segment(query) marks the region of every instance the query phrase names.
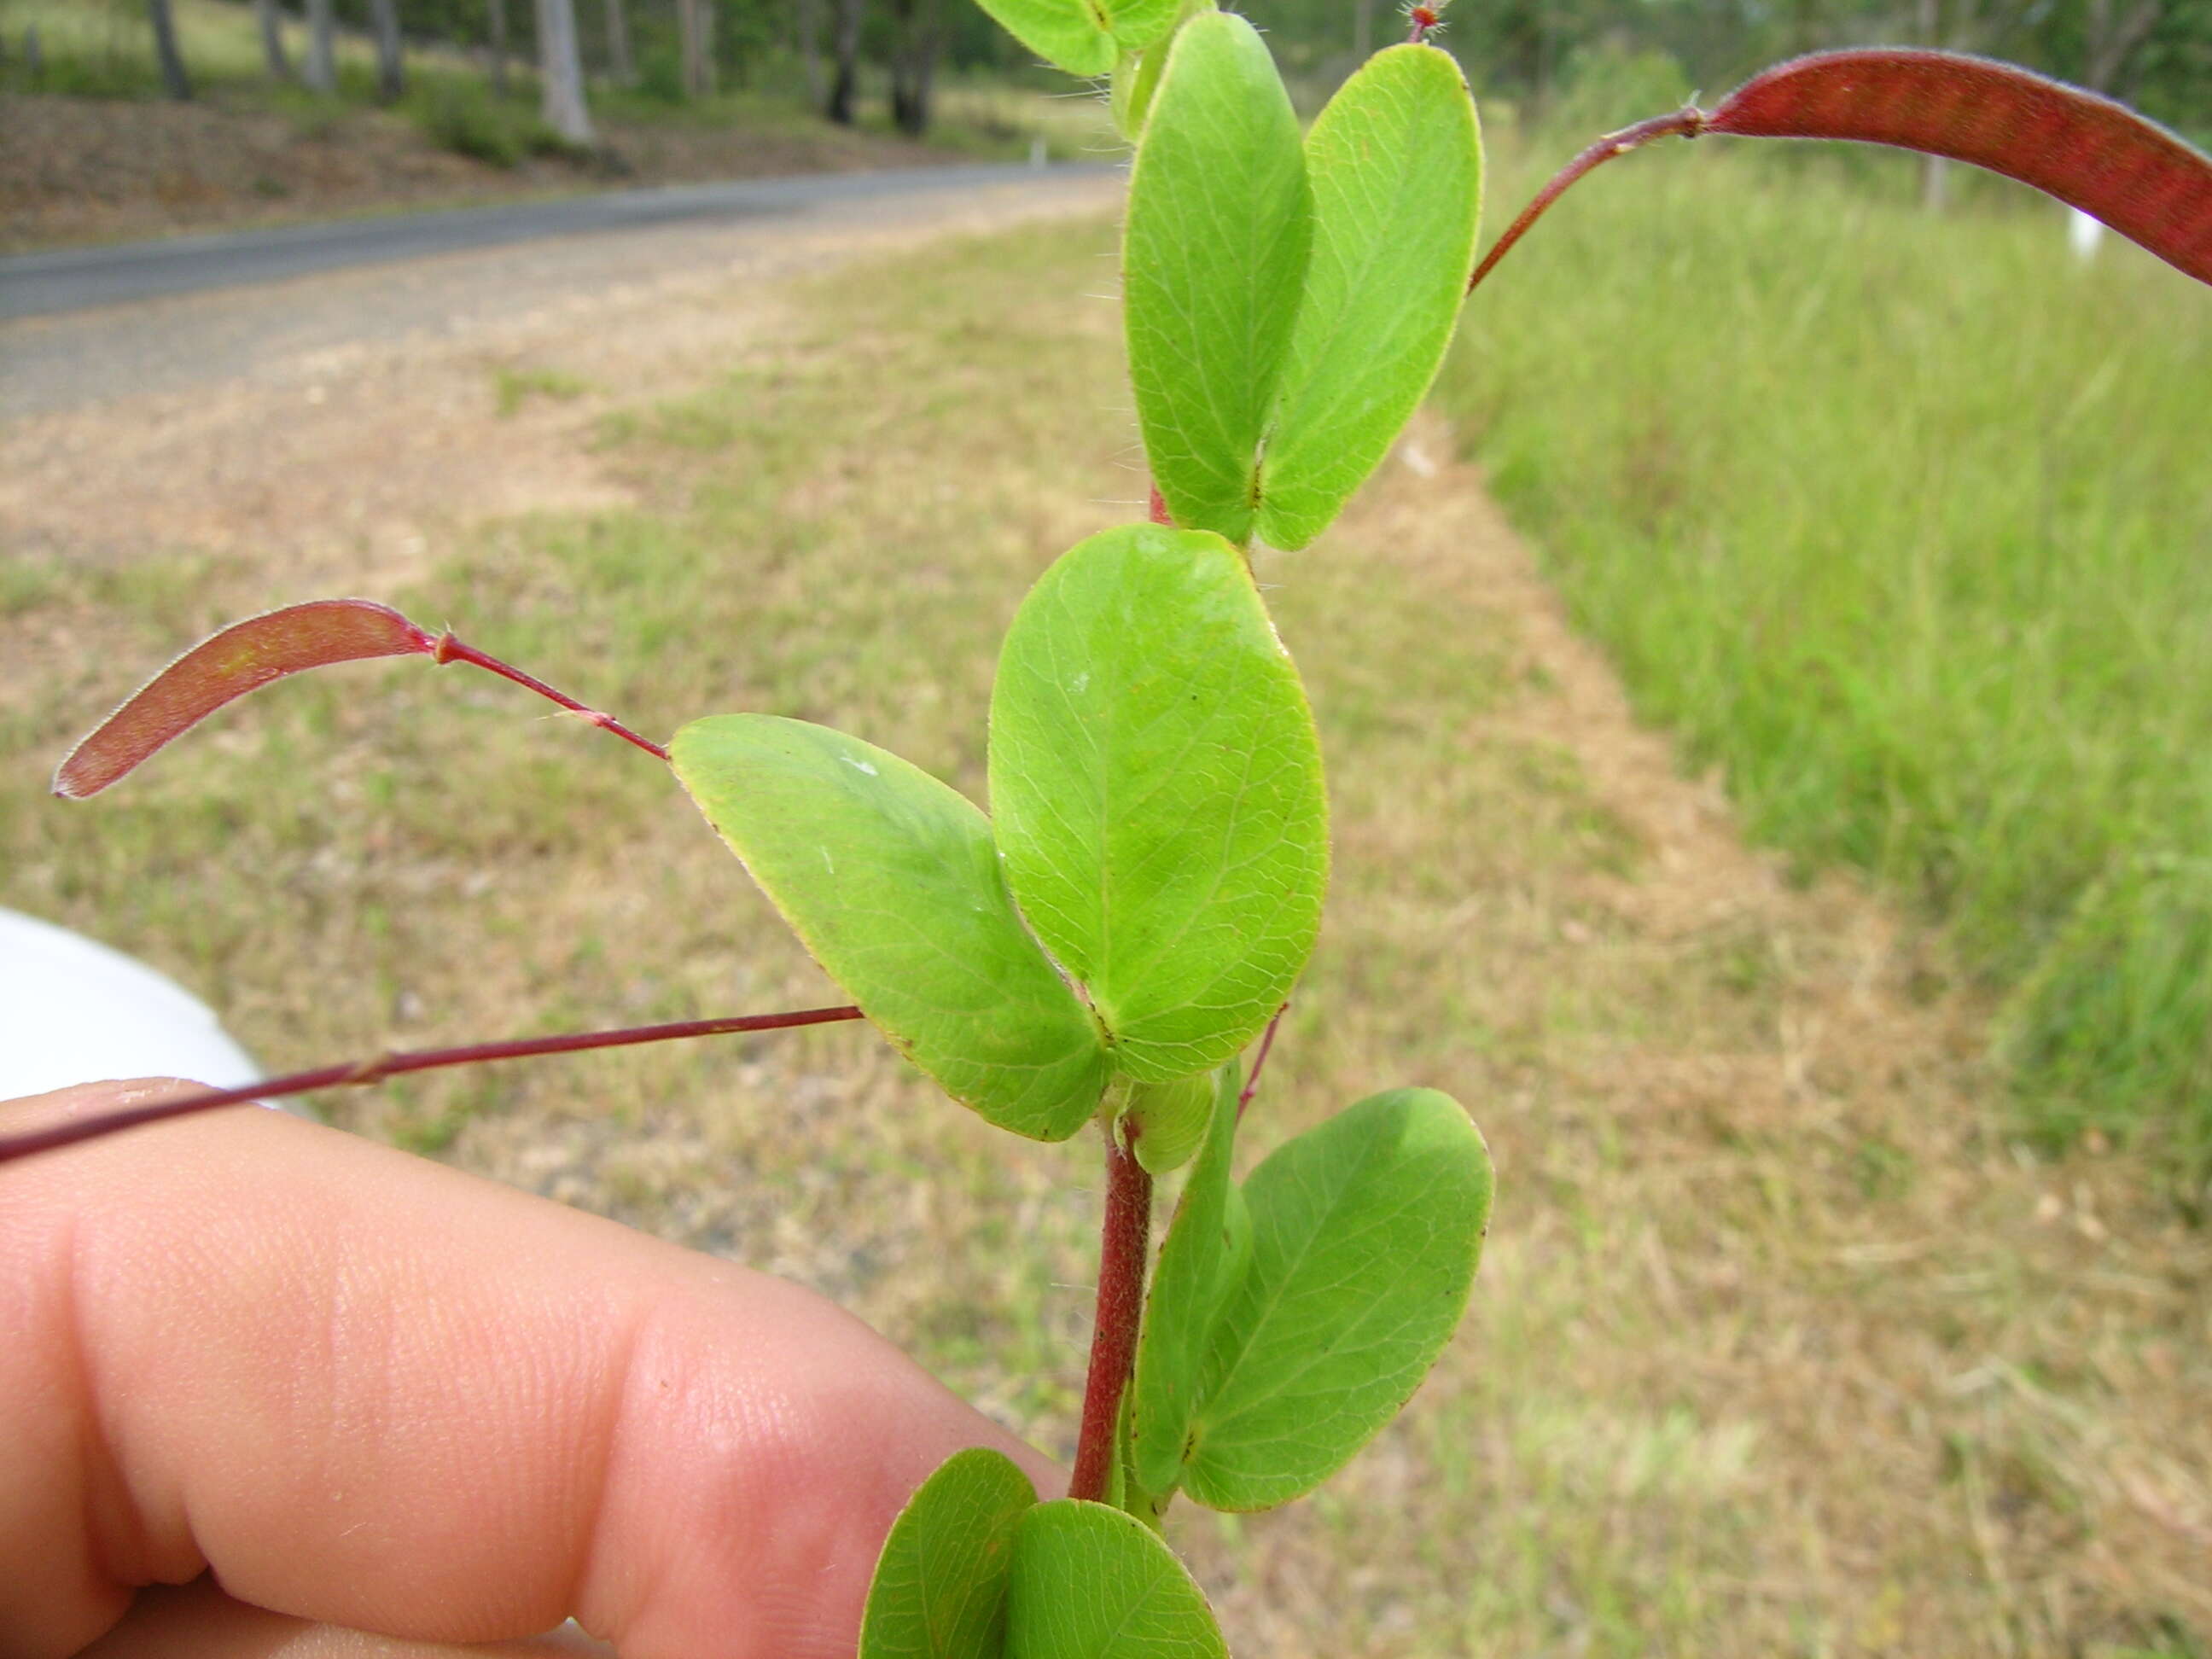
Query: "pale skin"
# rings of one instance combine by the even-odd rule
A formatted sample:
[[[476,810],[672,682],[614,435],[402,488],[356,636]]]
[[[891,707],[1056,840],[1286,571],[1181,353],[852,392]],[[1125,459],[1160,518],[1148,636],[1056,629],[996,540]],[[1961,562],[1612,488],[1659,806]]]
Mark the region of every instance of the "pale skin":
[[[250,1106],[182,1119],[0,1167],[0,1659],[149,1656],[305,1659],[497,1652],[543,1655],[593,1650],[576,1638],[532,1639],[571,1616],[628,1659],[850,1659],[875,1552],[897,1508],[936,1465],[961,1447],[988,1444],[1018,1457],[1048,1494],[1054,1473],[857,1321],[799,1287],[337,1132]],[[179,1084],[100,1084],[0,1106],[0,1133],[153,1099]]]

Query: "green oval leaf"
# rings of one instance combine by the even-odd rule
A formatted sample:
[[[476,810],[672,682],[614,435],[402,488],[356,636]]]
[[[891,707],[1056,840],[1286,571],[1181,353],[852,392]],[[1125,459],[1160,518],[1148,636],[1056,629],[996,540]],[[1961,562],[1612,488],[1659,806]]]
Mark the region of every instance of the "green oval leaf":
[[[1139,51],[1165,38],[1187,12],[1212,8],[1212,0],[1119,0],[1119,3],[1106,4],[1111,33],[1121,52]]]
[[[1215,1092],[1214,1079],[1203,1073],[1168,1083],[1133,1085],[1124,1110],[1130,1148],[1140,1166],[1156,1176],[1180,1168],[1200,1147],[1211,1118]]]
[[[985,10],[1026,46],[1066,72],[1083,77],[1103,76],[1113,70],[1121,53],[1141,49],[1164,36],[1174,24],[1183,0],[980,0]]]
[[[1113,68],[1119,52],[1104,7],[1085,0],[979,0],[984,9],[1024,46],[1066,72],[1085,77],[1107,75]]]
[[[1140,137],[1168,52],[1170,36],[1192,17],[1217,9],[1214,0],[1179,0],[1164,28],[1139,42],[1136,38],[1139,21],[1125,15],[1117,21],[1117,39],[1124,49],[1113,73],[1109,88],[1109,103],[1116,129],[1124,138],[1133,141]]]
[[[1492,1196],[1492,1170],[1481,1137],[1457,1103],[1435,1091],[1407,1088],[1373,1096],[1277,1149],[1244,1183],[1253,1227],[1252,1262],[1215,1323],[1190,1431],[1183,1489],[1209,1507],[1240,1510],[1267,1508],[1302,1495],[1335,1471],[1395,1415],[1435,1360],[1462,1316],[1479,1259]]]
[[[1004,1650],[1006,1596],[1018,1521],[1037,1500],[1030,1480],[1008,1457],[978,1447],[957,1453],[938,1468],[907,1503],[885,1540],[868,1594],[858,1659],[999,1659]]]
[[[1213,1081],[1213,1106],[1203,1148],[1185,1186],[1149,1287],[1131,1392],[1131,1445],[1135,1481],[1146,1493],[1163,1498],[1179,1485],[1187,1439],[1214,1320],[1231,1289],[1230,1269],[1239,1269],[1228,1206],[1237,1193],[1231,1179],[1239,1083],[1238,1067],[1228,1066]]]
[[[694,721],[671,740],[671,761],[680,781],[819,963],[896,1044],[952,1095],[997,1125],[1036,1139],[1059,1140],[1074,1133],[1097,1109],[1109,1069],[1097,1024],[1024,926],[1006,889],[988,820],[956,791],[889,752],[820,726],[760,714],[738,714]]]
[[[1226,1659],[1226,1647],[1201,1592],[1162,1540],[1139,1520],[1121,1510],[1098,1504],[1066,1498],[1033,1507],[1023,1516],[1017,1530],[1007,1609],[1006,1659]]]
[[[1242,17],[1211,12],[1192,19],[1174,35],[1133,166],[1124,240],[1124,307],[1131,372],[1140,427],[1155,483],[1177,524],[1243,541],[1251,531],[1257,455],[1306,271],[1311,224],[1297,121],[1266,46]]]
[[[1168,1083],[1229,1060],[1255,1037],[1285,1000],[1314,945],[1328,875],[1327,813],[1318,745],[1305,696],[1240,555],[1218,536],[1133,524],[1093,536],[1059,559],[1024,601],[1004,644],[992,703],[989,771],[992,801],[1010,884],[1038,938],[1085,988],[1118,1067],[1139,1080]]]
[[[1314,222],[1312,250],[1260,469],[1258,534],[1285,550],[1304,547],[1322,531],[1384,456],[1437,374],[1460,311],[1474,254],[1482,178],[1480,144],[1473,101],[1453,59],[1432,47],[1404,44],[1376,54],[1341,87],[1314,125],[1304,145]]]

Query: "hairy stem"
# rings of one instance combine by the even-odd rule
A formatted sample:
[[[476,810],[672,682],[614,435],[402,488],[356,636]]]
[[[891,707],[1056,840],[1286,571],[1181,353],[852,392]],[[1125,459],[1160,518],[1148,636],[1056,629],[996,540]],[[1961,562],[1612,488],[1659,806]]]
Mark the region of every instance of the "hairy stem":
[[[1116,1455],[1121,1405],[1133,1368],[1142,1311],[1152,1192],[1152,1176],[1119,1142],[1110,1124],[1106,1129],[1107,1182],[1096,1316],[1078,1448],[1069,1497],[1104,1502]]]
[[[665,763],[670,759],[667,750],[635,732],[605,712],[593,709],[522,671],[464,642],[447,630],[437,639],[431,654],[438,665],[458,660],[476,666],[534,691],[587,722],[609,732]]]
[[[1249,1075],[1238,1096],[1236,1109],[1239,1122],[1255,1095],[1265,1067],[1275,1042],[1280,1024],[1290,1006],[1286,1001],[1270,1020],[1261,1038]]]
[[[1693,106],[1635,124],[1598,140],[1577,156],[1545,186],[1488,252],[1471,276],[1468,289],[1471,293],[1551,204],[1571,186],[1601,164],[1658,138],[1674,136],[1694,137],[1705,130],[1707,117]]]
[[[341,1063],[227,1090],[207,1091],[0,1139],[0,1164],[199,1111],[293,1096],[325,1088],[371,1084],[394,1075],[477,1063],[635,1045],[692,1037],[792,1028],[860,1019],[860,1009],[848,1006],[764,1015],[734,1017],[498,1042],[447,1048],[393,1054],[367,1060]]]

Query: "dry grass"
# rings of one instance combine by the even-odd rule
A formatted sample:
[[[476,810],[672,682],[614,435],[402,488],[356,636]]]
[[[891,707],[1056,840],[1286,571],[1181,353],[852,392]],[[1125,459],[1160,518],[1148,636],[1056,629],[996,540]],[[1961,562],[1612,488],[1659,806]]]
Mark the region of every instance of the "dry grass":
[[[1466,1101],[1498,1155],[1501,1199],[1474,1316],[1409,1415],[1316,1499],[1274,1516],[1180,1523],[1240,1651],[1275,1655],[2185,1655],[2212,1633],[2212,1255],[2117,1154],[2044,1164],[2008,1142],[1975,1061],[1978,1009],[1925,997],[1925,949],[1846,884],[1796,890],[1741,844],[1723,803],[1632,724],[1605,668],[1575,639],[1442,431],[1425,428],[1325,545],[1262,570],[1322,715],[1337,815],[1338,872],[1324,944],[1268,1076],[1253,1149],[1378,1085],[1430,1083]],[[410,667],[284,688],[98,806],[65,812],[38,789],[55,746],[135,672],[218,617],[298,591],[299,568],[147,524],[144,560],[125,576],[57,563],[0,590],[0,663],[16,662],[0,736],[4,901],[99,933],[184,976],[274,1066],[474,1036],[805,1004],[830,994],[694,814],[642,759],[483,684]],[[947,250],[817,283],[715,342],[678,395],[626,392],[609,334],[527,365],[594,389],[479,423],[488,447],[541,422],[617,507],[506,519],[456,535],[401,599],[655,732],[696,713],[750,707],[837,722],[979,792],[990,657],[1026,578],[1137,493],[1109,306],[1109,228],[1089,222]],[[942,1103],[862,1033],[848,1030],[492,1072],[331,1102],[338,1121],[816,1285],[880,1326],[1000,1416],[1065,1450],[1079,1382],[1094,1200],[1091,1152],[1016,1144]]]

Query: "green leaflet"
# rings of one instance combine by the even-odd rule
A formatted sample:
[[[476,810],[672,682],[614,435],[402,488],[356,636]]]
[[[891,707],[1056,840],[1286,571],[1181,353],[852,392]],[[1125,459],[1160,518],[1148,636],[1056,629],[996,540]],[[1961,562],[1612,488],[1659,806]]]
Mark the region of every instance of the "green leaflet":
[[[1129,1146],[1137,1161],[1150,1175],[1164,1175],[1181,1167],[1197,1151],[1206,1133],[1215,1095],[1214,1079],[1201,1073],[1170,1083],[1133,1085],[1124,1111]]]
[[[1189,1176],[1158,1259],[1147,1297],[1130,1395],[1133,1472],[1138,1486],[1156,1497],[1166,1497],[1180,1481],[1186,1440],[1216,1313],[1233,1285],[1223,1282],[1237,1267],[1230,1231],[1228,1205],[1237,1194],[1231,1177],[1240,1073],[1230,1066],[1214,1080],[1214,1106],[1205,1145]]]
[[[1073,1134],[1097,1109],[1109,1069],[1096,1023],[1025,927],[1006,890],[988,821],[956,791],[888,752],[823,726],[760,714],[706,718],[682,728],[670,744],[676,775],[817,959],[896,1045],[952,1095],[997,1125],[1032,1138],[1055,1141]]]
[[[1161,1539],[1136,1517],[1103,1504],[1064,1499],[1035,1506],[1024,1514],[1017,1531],[1007,1609],[1006,1659],[1226,1659],[1226,1647],[1200,1591]]]
[[[1381,460],[1428,388],[1446,350],[1473,266],[1481,190],[1481,151],[1473,102],[1452,58],[1431,47],[1403,44],[1375,55],[1338,91],[1308,135],[1304,149],[1314,219],[1311,253],[1261,466],[1257,532],[1273,546],[1301,549],[1322,532]]]
[[[1106,8],[1111,18],[1112,33],[1118,47],[1124,52],[1140,51],[1167,37],[1186,10],[1191,9],[1187,0],[1120,0],[1120,3],[1109,3]],[[1203,0],[1206,9],[1211,9],[1211,0]]]
[[[1116,129],[1124,138],[1133,142],[1140,137],[1174,32],[1194,15],[1217,9],[1213,0],[1181,0],[1167,30],[1142,47],[1126,50],[1114,69],[1109,92],[1110,106]]]
[[[1086,0],[980,0],[985,9],[1023,45],[1068,73],[1084,77],[1106,75],[1112,70],[1119,52],[1103,8]]]
[[[879,1557],[866,1603],[858,1659],[1000,1659],[1004,1650],[1006,1595],[1018,1522],[1037,1501],[1029,1478],[1004,1455],[981,1447],[957,1453],[938,1468],[909,1500],[893,1524]]]
[[[1203,13],[1175,33],[1133,167],[1124,240],[1124,313],[1136,406],[1153,477],[1176,523],[1243,542],[1252,528],[1257,447],[1267,422],[1307,264],[1311,225],[1297,121],[1266,47],[1249,24],[1231,14]]]
[[[1443,1348],[1462,1312],[1480,1255],[1492,1194],[1492,1169],[1480,1136],[1457,1103],[1435,1091],[1406,1088],[1373,1096],[1279,1148],[1244,1183],[1253,1227],[1252,1263],[1220,1310],[1203,1370],[1182,1486],[1194,1498],[1216,1509],[1265,1509],[1303,1494],[1337,1469],[1395,1416]]]
[[[1167,51],[1165,45],[1158,43],[1143,52],[1124,54],[1115,68],[1109,88],[1109,106],[1117,132],[1125,139],[1133,142],[1141,136]]]
[[[1090,77],[1109,75],[1121,52],[1140,49],[1164,35],[1175,21],[1179,0],[981,0],[985,10],[1030,49],[1072,75]]]
[[[1088,538],[1054,563],[1023,603],[1004,644],[991,707],[990,793],[1009,884],[1037,937],[1086,988],[1117,1067],[1137,1080],[1169,1083],[1228,1060],[1257,1035],[1287,996],[1315,942],[1328,873],[1327,814],[1317,740],[1303,690],[1239,554],[1218,536],[1139,524]],[[1187,25],[1182,40],[1213,20]]]

